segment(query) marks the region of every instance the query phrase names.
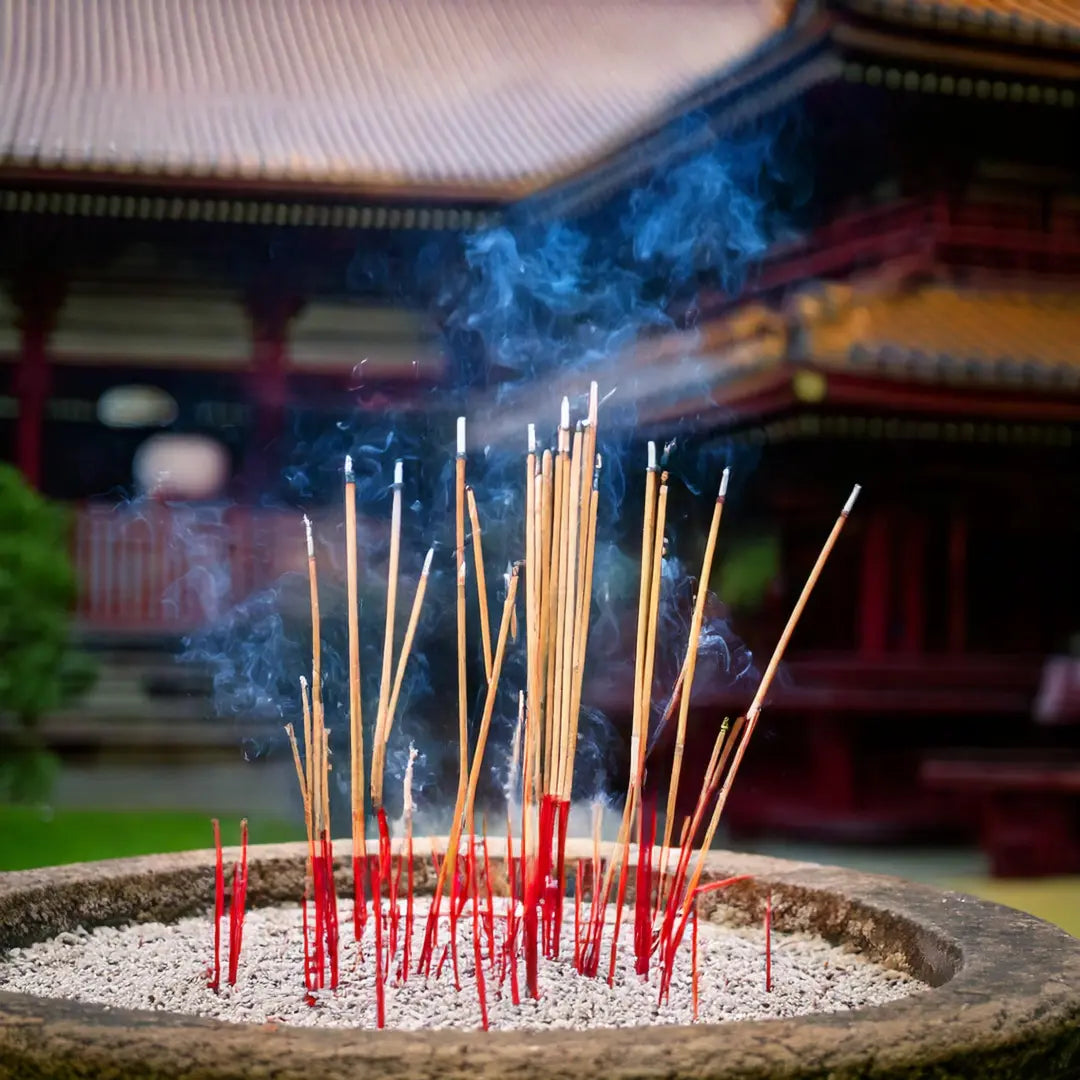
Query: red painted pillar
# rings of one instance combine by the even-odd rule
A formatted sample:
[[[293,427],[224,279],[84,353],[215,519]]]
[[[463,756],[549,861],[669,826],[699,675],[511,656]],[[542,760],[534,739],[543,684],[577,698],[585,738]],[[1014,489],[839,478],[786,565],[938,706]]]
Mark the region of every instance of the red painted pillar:
[[[17,291],[15,299],[19,307],[20,355],[14,381],[14,388],[19,408],[16,429],[15,463],[30,484],[36,487],[41,487],[45,411],[52,384],[52,375],[48,355],[48,344],[62,301],[60,288],[35,282]]]
[[[966,648],[967,614],[967,577],[968,521],[964,511],[953,511],[950,522],[948,559],[949,563],[949,594],[947,647],[950,653],[963,653]]]
[[[925,518],[915,517],[906,522],[904,553],[901,564],[902,582],[902,650],[909,654],[922,654],[925,642],[926,610],[925,606],[927,529]]]
[[[879,656],[886,651],[890,596],[891,570],[889,562],[889,534],[888,521],[882,513],[876,511],[867,524],[864,540],[860,592],[859,645],[862,656]]]
[[[300,306],[294,298],[280,296],[258,297],[248,304],[252,325],[252,360],[249,378],[249,399],[254,412],[252,436],[247,451],[244,473],[245,487],[249,497],[256,498],[274,485],[281,473],[281,442],[285,432],[285,413],[289,400],[288,373],[288,339],[289,327]]]

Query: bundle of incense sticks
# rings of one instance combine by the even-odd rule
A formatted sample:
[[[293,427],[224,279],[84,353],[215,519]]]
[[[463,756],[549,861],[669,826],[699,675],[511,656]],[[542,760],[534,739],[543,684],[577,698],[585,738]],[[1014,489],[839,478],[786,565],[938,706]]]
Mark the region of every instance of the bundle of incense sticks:
[[[438,977],[448,959],[458,981],[457,924],[471,897],[477,987],[485,1026],[487,1014],[481,951],[486,938],[489,969],[500,987],[509,975],[514,1002],[520,1001],[517,960],[525,959],[525,992],[537,998],[540,959],[558,957],[567,887],[566,843],[589,630],[602,462],[596,451],[599,399],[593,383],[585,415],[573,424],[568,399],[562,400],[555,446],[539,449],[534,424],[528,427],[525,469],[524,561],[509,567],[498,633],[492,634],[477,500],[466,480],[466,421],[459,417],[455,474],[455,545],[458,695],[458,785],[445,854],[436,861],[436,881],[415,971]],[[644,786],[652,711],[669,482],[666,461],[649,442],[646,466],[628,790],[616,843],[606,864],[600,853],[600,813],[594,816],[594,858],[569,869],[575,879],[573,964],[583,975],[600,975],[608,902],[616,905],[607,976],[613,980],[629,877],[631,837],[637,841],[633,938],[636,971],[645,978],[657,954],[661,1001],[669,990],[675,954],[693,917],[698,895],[745,879],[701,884],[707,853],[784,651],[859,493],[856,485],[837,519],[785,628],[746,715],[722,724],[691,813],[673,843],[683,757],[705,605],[729,479],[727,468],[720,477],[681,668],[662,723],[678,714],[658,860],[652,856],[657,836],[657,805]],[[364,750],[359,680],[355,491],[350,460],[346,460],[345,478],[349,605],[350,740],[352,796],[354,931],[359,941],[366,922],[365,879],[370,872],[378,1023],[385,1024],[384,987],[397,954],[402,855],[392,859],[390,829],[382,801],[387,746],[431,571],[433,548],[424,561],[400,650],[394,663],[403,475],[401,462],[395,463],[381,676],[371,752],[370,795],[377,822],[378,854],[367,857],[364,808]],[[328,795],[329,743],[323,715],[318,583],[312,527],[305,517],[313,633],[311,696],[302,677],[304,750],[287,725],[305,812],[309,849],[305,915],[305,973],[309,991],[337,983],[337,915]],[[507,877],[511,899],[499,948],[486,837],[477,846],[475,803],[504,663],[516,627],[518,593],[523,591],[526,664],[507,791]],[[466,515],[471,531],[486,688],[475,743],[469,752]],[[412,921],[412,780],[415,751],[411,747],[405,780],[406,924],[397,978],[408,978]],[[438,951],[443,900],[448,900],[449,941]],[[307,895],[314,899],[314,936],[308,945]],[[512,807],[519,801],[521,816],[516,855]]]

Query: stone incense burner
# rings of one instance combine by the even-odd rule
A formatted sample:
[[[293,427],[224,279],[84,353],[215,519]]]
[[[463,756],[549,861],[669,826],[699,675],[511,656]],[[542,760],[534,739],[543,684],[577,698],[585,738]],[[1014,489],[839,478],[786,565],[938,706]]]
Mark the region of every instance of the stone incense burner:
[[[733,918],[757,921],[765,891],[771,890],[777,930],[803,930],[850,945],[874,960],[908,971],[933,988],[883,1006],[783,1020],[580,1032],[406,1033],[228,1024],[174,1014],[115,1010],[63,1000],[0,992],[0,1077],[118,1078],[273,1078],[277,1080],[413,1077],[447,1080],[511,1077],[551,1080],[598,1078],[682,1078],[1027,1077],[1050,1080],[1080,1077],[1080,942],[1043,922],[993,904],[892,879],[803,863],[715,852],[707,872],[714,879],[749,873],[754,880],[709,895],[701,914],[722,903]],[[212,894],[213,852],[191,852],[0,875],[0,950],[24,946],[76,927],[169,920],[207,910]],[[276,844],[250,850],[249,906],[296,901],[302,890],[305,846]],[[347,893],[348,844],[341,844],[340,888]],[[420,863],[417,890],[433,884]]]

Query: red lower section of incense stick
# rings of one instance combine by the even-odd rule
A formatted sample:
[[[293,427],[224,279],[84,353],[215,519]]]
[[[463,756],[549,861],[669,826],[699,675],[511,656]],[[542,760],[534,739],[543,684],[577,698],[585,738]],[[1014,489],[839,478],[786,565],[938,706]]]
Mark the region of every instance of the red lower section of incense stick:
[[[229,915],[229,941],[228,980],[230,985],[236,985],[242,941],[244,915],[245,911],[247,886],[247,854],[248,836],[247,821],[242,821],[241,826],[241,861],[234,865],[231,905]]]
[[[366,892],[367,860],[357,853],[352,855],[353,898],[354,902],[353,912],[354,937],[357,942],[361,940],[366,923]]]
[[[411,828],[408,829],[406,843],[407,873],[407,888],[406,911],[402,963],[402,981],[407,981],[411,956],[411,946],[414,924],[414,877],[413,840]]]
[[[325,831],[322,836],[321,850],[323,865],[322,879],[324,884],[323,894],[324,912],[323,920],[326,934],[326,952],[329,968],[331,989],[336,989],[338,984],[339,944],[339,935],[336,886],[334,872],[334,862],[332,841]]]
[[[772,980],[771,949],[771,936],[772,914],[771,891],[768,891],[766,899],[764,922],[765,940],[766,992],[771,992],[773,987]]]
[[[537,853],[515,857],[512,826],[508,826],[506,857],[508,898],[502,940],[498,940],[490,853],[486,839],[471,833],[449,876],[450,939],[441,952],[433,977],[439,978],[450,959],[456,988],[460,990],[457,923],[471,898],[472,951],[482,1027],[487,1031],[490,1021],[484,956],[501,997],[507,978],[515,1006],[522,1002],[517,963],[525,956],[525,992],[538,999],[540,955],[555,957],[558,952],[566,877],[573,876],[573,965],[584,976],[597,977],[608,897],[615,875],[598,860],[565,865],[568,803],[545,795],[540,807]],[[634,948],[636,972],[647,977],[653,948],[660,946],[660,1003],[668,997],[676,953],[690,923],[693,1014],[697,1020],[700,975],[697,898],[702,895],[751,878],[747,874],[697,886],[689,897],[684,888],[690,855],[684,847],[665,896],[662,925],[656,934],[652,899],[655,886],[652,858],[656,833],[656,803],[646,800],[638,815],[639,856],[635,870]],[[407,831],[404,852],[393,857],[387,817],[378,811],[378,854],[364,866],[353,860],[353,879],[366,883],[370,873],[374,934],[376,1024],[387,1026],[385,985],[395,969],[400,982],[408,979],[414,926],[414,862],[411,830]],[[324,831],[313,846],[311,873],[314,927],[309,918],[307,889],[301,900],[306,1001],[318,1005],[317,990],[338,985],[339,930],[332,840]],[[228,914],[228,981],[235,985],[241,951],[248,879],[246,821],[242,828],[241,857],[234,867],[230,903],[226,909],[220,829],[215,821],[215,957],[210,986],[217,988],[221,963],[220,920]],[[618,951],[620,917],[624,909],[629,875],[629,841],[624,844],[618,877],[617,910],[607,979],[614,981]],[[429,977],[437,948],[440,892],[437,888],[428,914],[424,948],[415,971]],[[771,991],[771,894],[765,905],[766,989]],[[406,892],[403,925],[400,899],[403,876]],[[436,877],[442,868],[434,848],[431,854]],[[382,905],[385,882],[388,904]],[[584,895],[591,888],[588,910]]]
[[[476,860],[475,843],[475,834],[470,834],[466,883],[467,889],[471,888],[473,903],[473,943],[475,976],[483,1031],[489,1029],[486,989],[481,950],[481,933],[479,899],[480,895],[479,884],[479,874]]]
[[[699,992],[699,962],[698,939],[698,915],[696,901],[693,907],[692,946],[692,996],[693,1018],[696,1022],[698,1018]]]
[[[569,814],[569,800],[557,800],[557,843],[555,896],[553,926],[551,934],[550,956],[558,957],[561,937],[564,900],[566,892],[566,877],[565,854]]]
[[[218,992],[220,986],[221,966],[221,923],[224,913],[224,873],[220,823],[216,818],[212,823],[215,848],[214,928],[214,954],[212,976],[208,986]]]
[[[656,830],[656,806],[651,799],[641,805],[639,820],[639,850],[635,889],[635,920],[634,933],[635,971],[639,975],[647,978],[652,947],[652,911],[651,906],[653,861],[652,857]]]
[[[374,925],[374,933],[376,1018],[377,1028],[382,1029],[385,1025],[385,990],[383,976],[382,930],[382,897],[381,874],[381,858],[375,862],[372,871],[372,893],[373,903],[372,914]]]

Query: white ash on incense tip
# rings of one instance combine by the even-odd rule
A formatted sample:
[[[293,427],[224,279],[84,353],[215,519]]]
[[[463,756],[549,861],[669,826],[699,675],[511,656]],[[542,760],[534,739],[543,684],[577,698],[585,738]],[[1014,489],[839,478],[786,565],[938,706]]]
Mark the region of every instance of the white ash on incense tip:
[[[156,923],[71,932],[0,957],[0,990],[71,999],[117,1008],[168,1011],[236,1022],[335,1027],[376,1027],[372,921],[369,917],[364,940],[364,962],[358,965],[350,902],[340,901],[341,955],[339,989],[316,991],[314,1006],[306,1003],[300,907],[255,908],[245,916],[243,950],[237,984],[215,993],[207,987],[207,968],[212,959],[212,917],[190,917],[168,925]],[[911,976],[876,965],[865,958],[807,935],[772,933],[773,992],[765,992],[764,935],[760,929],[734,929],[701,922],[699,946],[699,1023],[775,1018],[880,1005],[926,988]],[[677,957],[668,1003],[657,1005],[659,969],[654,961],[647,983],[633,972],[632,930],[624,924],[614,987],[606,983],[611,927],[605,936],[600,978],[583,977],[573,969],[573,908],[563,930],[560,960],[540,959],[540,1001],[526,997],[524,961],[517,961],[522,1005],[512,1004],[509,972],[500,992],[499,973],[503,925],[496,918],[496,965],[489,965],[486,933],[481,929],[490,1029],[598,1028],[693,1023],[690,930]],[[457,923],[461,991],[456,991],[449,958],[437,979],[434,974],[443,945],[449,940],[448,921],[444,916],[430,979],[411,972],[404,983],[392,977],[385,988],[388,1029],[480,1028],[480,1013],[474,971],[471,907]],[[413,969],[422,949],[427,900],[418,898],[412,945]],[[401,942],[391,972],[400,968]]]

